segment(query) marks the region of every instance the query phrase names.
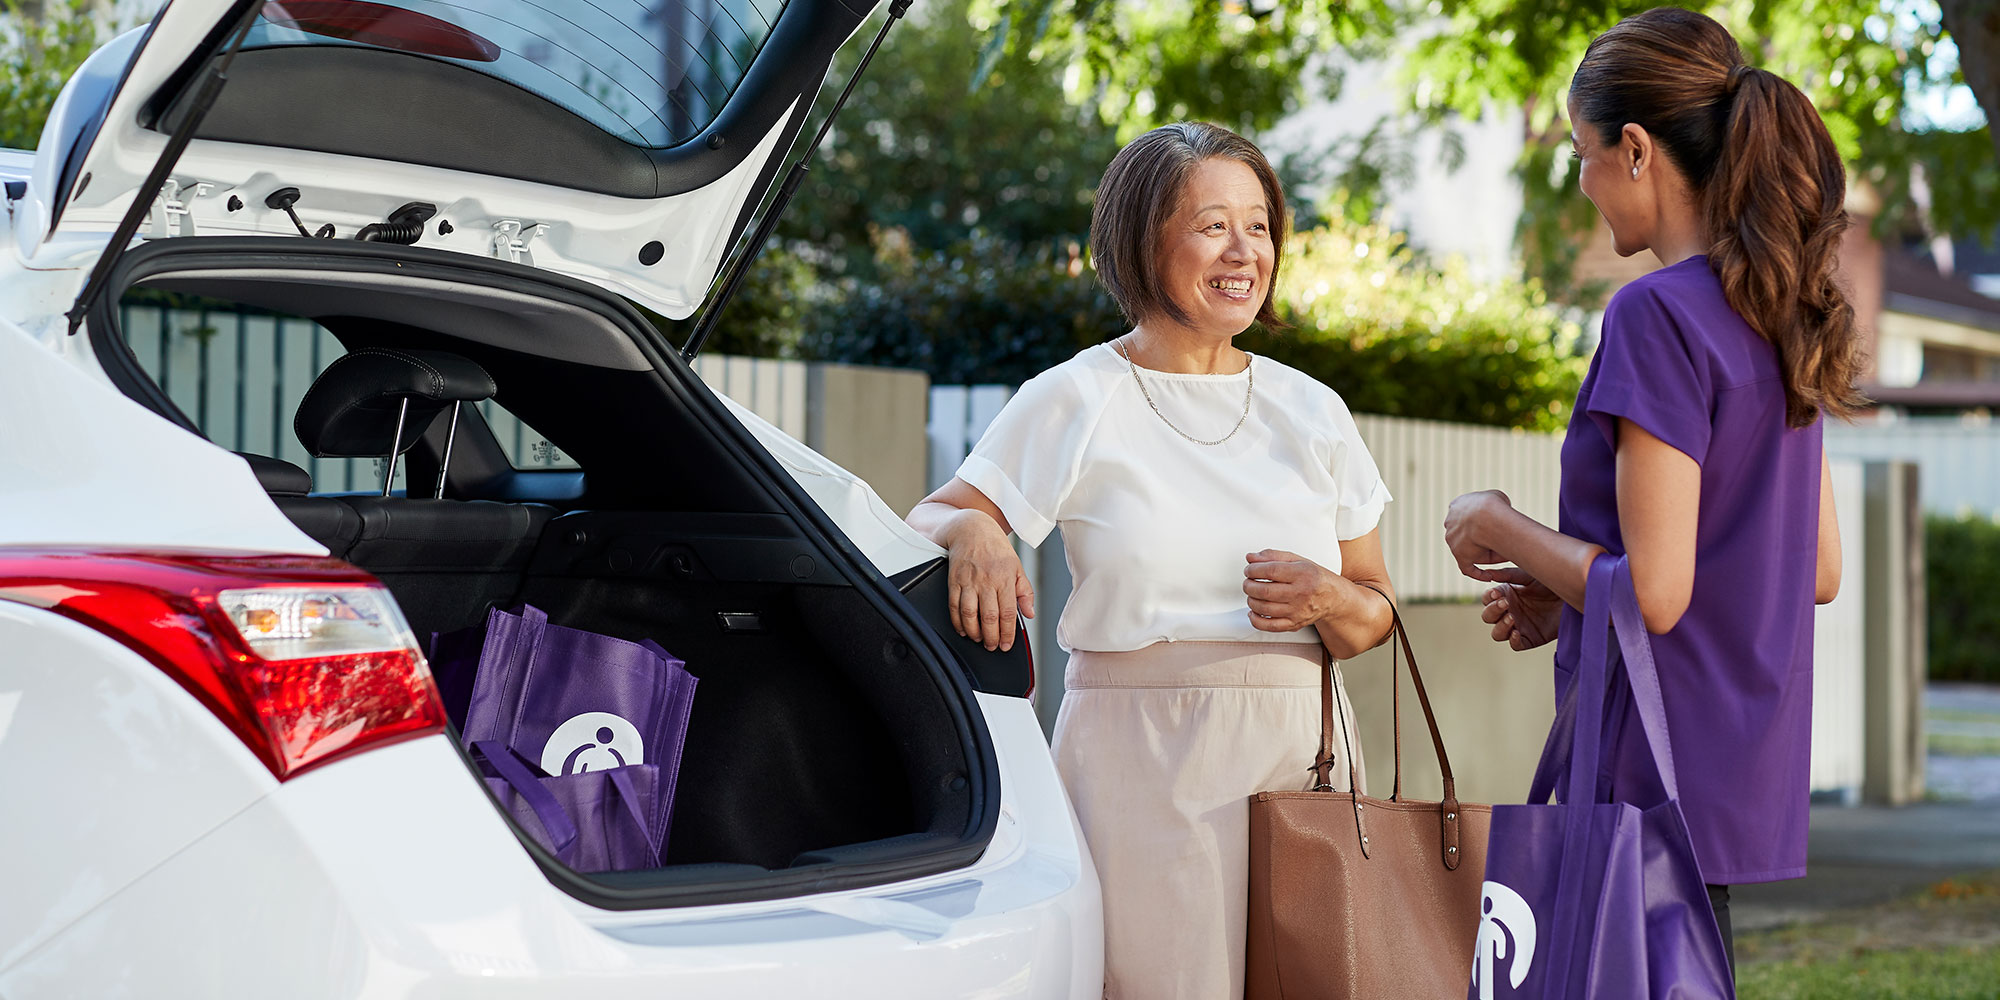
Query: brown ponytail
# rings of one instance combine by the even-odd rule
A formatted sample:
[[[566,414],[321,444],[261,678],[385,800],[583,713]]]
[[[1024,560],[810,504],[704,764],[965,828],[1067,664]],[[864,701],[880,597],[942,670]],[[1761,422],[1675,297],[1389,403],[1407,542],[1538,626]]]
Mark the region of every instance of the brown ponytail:
[[[1704,15],[1675,8],[1657,8],[1624,20],[1592,42],[1572,82],[1571,95],[1581,118],[1597,128],[1605,144],[1615,144],[1626,122],[1643,126],[1692,184],[1713,241],[1707,257],[1729,303],[1776,350],[1784,374],[1788,427],[1806,427],[1823,412],[1845,418],[1865,401],[1854,387],[1860,364],[1852,308],[1835,279],[1841,236],[1846,227],[1844,167],[1825,127],[1806,95],[1777,75],[1745,65],[1738,44],[1719,24]]]

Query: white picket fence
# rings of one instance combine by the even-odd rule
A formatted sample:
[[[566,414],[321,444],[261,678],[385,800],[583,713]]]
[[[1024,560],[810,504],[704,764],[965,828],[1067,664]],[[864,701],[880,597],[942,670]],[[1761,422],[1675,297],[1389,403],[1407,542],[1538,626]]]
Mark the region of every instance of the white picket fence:
[[[1825,435],[1829,455],[1860,460],[1889,460],[1915,462],[1919,467],[1918,479],[1923,507],[1929,513],[1951,516],[1970,513],[2000,520],[2000,424],[1986,417],[1921,417],[1852,425],[1830,422]]]
[[[1560,435],[1358,414],[1356,423],[1395,500],[1386,508],[1380,527],[1386,561],[1400,597],[1408,601],[1451,601],[1476,599],[1485,585],[1462,577],[1443,542],[1442,517],[1452,498],[1479,489],[1501,489],[1520,510],[1549,525],[1557,523]],[[1863,490],[1861,462],[1843,457],[1834,461],[1834,487],[1845,552],[1844,584],[1838,600],[1818,610],[1815,625],[1812,786],[1816,790],[1858,790],[1864,770],[1864,595],[1869,574],[1863,563],[1862,530]],[[946,481],[1013,393],[1008,385],[935,386],[931,389],[929,482],[933,488]],[[1068,583],[1058,539],[1053,535],[1038,551],[1017,545],[1031,579],[1037,580],[1039,618],[1029,626],[1038,657],[1059,656],[1053,639]]]

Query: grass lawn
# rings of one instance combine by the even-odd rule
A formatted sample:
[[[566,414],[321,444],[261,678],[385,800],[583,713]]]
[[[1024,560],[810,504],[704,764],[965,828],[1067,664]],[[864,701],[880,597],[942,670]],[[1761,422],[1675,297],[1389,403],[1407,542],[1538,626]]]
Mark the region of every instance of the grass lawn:
[[[2000,756],[2000,736],[1975,735],[1932,731],[1927,734],[1927,745],[1930,753],[1952,756]]]
[[[1743,1000],[1832,1000],[1836,998],[1891,998],[1895,1000],[1993,1000],[2000,997],[2000,948],[1963,948],[1868,951],[1820,963],[1777,962],[1743,966],[1738,991]]]
[[[1919,895],[1881,905],[1840,912],[1816,922],[1738,936],[1739,995],[1745,1000],[1845,1000],[1849,998],[1893,998],[1897,1000],[2000,1000],[2000,872],[1941,881]]]

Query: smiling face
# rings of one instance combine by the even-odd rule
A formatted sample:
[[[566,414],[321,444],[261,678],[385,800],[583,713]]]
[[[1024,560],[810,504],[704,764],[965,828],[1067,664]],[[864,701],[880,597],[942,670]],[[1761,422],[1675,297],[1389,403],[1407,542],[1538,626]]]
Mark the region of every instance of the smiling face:
[[[1621,256],[1630,256],[1649,247],[1656,214],[1651,203],[1645,196],[1649,191],[1631,173],[1638,160],[1636,147],[1621,134],[1617,143],[1605,144],[1596,123],[1585,122],[1578,116],[1576,103],[1571,101],[1568,107],[1574,156],[1580,161],[1579,184],[1583,193],[1601,213],[1612,233],[1615,251]]]
[[[1159,273],[1165,295],[1188,316],[1184,326],[1196,332],[1228,339],[1250,327],[1270,292],[1270,280],[1276,257],[1272,233],[1271,207],[1255,170],[1234,158],[1212,157],[1195,165],[1181,193],[1178,206],[1160,234]],[[1171,322],[1171,318],[1161,317],[1154,322]]]

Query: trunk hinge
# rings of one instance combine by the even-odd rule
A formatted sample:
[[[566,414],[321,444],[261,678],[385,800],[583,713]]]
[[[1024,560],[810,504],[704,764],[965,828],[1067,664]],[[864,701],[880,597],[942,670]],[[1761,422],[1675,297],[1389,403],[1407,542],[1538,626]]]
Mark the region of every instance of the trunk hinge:
[[[808,171],[808,165],[892,26],[906,15],[913,0],[891,0],[889,16],[865,53],[813,139],[796,161],[753,232],[721,281],[720,289],[698,320],[681,353],[684,361],[692,362],[711,332],[717,319],[738,290],[749,268],[770,238],[777,222]]]
[[[164,181],[160,192],[153,204],[148,237],[156,239],[172,236],[194,236],[196,231],[191,205],[193,201],[206,197],[214,190],[215,184],[198,181],[184,200],[181,182],[171,178]]]
[[[493,225],[492,252],[495,258],[530,266],[534,264],[529,245],[534,239],[547,233],[549,225],[539,223],[523,223],[517,220],[499,220]]]
[[[79,297],[67,315],[69,336],[77,332],[89,310],[103,293],[113,268],[130,246],[141,224],[156,208],[155,202],[165,188],[169,175],[225,83],[227,70],[264,5],[257,3],[244,3],[239,22],[227,37],[227,45],[200,78],[186,115],[171,134],[147,178],[134,193],[133,201],[92,270]]]

